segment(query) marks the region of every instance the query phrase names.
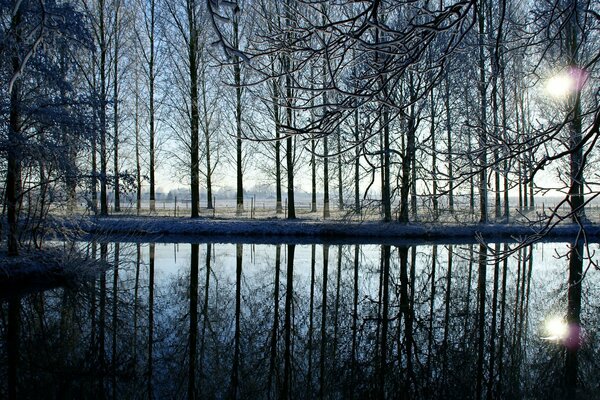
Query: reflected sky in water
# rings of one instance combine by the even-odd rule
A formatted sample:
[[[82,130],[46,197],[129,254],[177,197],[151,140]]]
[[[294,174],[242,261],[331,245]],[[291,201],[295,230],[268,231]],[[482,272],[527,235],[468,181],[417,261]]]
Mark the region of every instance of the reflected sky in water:
[[[241,399],[362,399],[597,398],[599,362],[598,326],[600,311],[598,272],[576,254],[587,254],[585,247],[546,242],[520,250],[506,260],[495,260],[481,245],[316,245],[83,243],[79,248],[90,257],[108,261],[110,267],[94,279],[1,302],[0,398],[10,398]],[[491,244],[492,249],[504,250],[505,244]]]

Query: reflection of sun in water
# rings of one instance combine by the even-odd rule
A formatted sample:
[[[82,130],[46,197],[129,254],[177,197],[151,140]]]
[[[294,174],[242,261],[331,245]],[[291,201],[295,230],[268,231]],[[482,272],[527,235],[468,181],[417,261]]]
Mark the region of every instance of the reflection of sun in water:
[[[567,338],[569,332],[569,328],[567,323],[560,317],[555,317],[548,319],[545,323],[545,332],[547,336],[542,338],[546,340],[554,340],[558,341],[563,340]]]
[[[576,87],[575,80],[570,74],[566,72],[562,72],[554,76],[547,80],[545,87],[546,92],[552,97],[559,99],[565,98],[573,92]]]

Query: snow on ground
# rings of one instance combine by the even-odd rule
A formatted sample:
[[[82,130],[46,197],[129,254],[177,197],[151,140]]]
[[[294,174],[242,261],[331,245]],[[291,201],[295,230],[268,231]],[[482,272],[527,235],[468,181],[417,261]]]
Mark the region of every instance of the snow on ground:
[[[190,235],[207,237],[259,237],[287,241],[292,237],[303,238],[340,239],[374,239],[378,240],[393,239],[445,239],[449,240],[473,238],[480,235],[487,238],[517,238],[538,234],[534,227],[514,224],[472,224],[468,225],[428,224],[410,224],[388,223],[372,221],[366,222],[348,222],[332,221],[264,219],[260,220],[228,219],[200,219],[164,217],[112,217],[55,220],[55,222],[67,228],[77,228],[88,234],[103,234],[152,236],[163,235],[175,236]],[[572,224],[566,224],[555,227],[550,236],[557,238],[573,238],[579,233],[579,226]],[[586,227],[586,235],[596,237],[600,236],[600,231],[595,223]]]

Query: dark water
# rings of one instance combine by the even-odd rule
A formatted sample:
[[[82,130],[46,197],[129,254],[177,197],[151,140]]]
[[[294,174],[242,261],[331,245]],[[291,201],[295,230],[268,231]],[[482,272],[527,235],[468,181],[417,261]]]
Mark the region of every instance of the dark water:
[[[178,398],[303,399],[445,399],[598,398],[600,363],[599,355],[600,283],[598,269],[577,255],[599,249],[550,242],[523,249],[506,260],[496,260],[479,245],[421,245],[415,246],[345,245],[168,244],[100,243],[81,245],[88,256],[107,260],[112,266],[94,280],[2,301],[0,309],[1,348],[0,398],[40,399],[45,398],[174,399]],[[490,245],[501,251],[505,244]]]

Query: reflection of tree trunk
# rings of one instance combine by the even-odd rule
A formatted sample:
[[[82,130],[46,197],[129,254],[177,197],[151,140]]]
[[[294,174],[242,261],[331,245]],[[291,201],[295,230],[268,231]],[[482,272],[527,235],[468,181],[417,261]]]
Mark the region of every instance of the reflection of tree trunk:
[[[119,257],[120,247],[119,243],[114,243],[114,264],[113,287],[112,321],[112,355],[111,364],[112,386],[112,398],[116,400],[116,388],[117,382],[116,378],[117,374],[117,344],[118,318],[118,279]]]
[[[565,343],[566,349],[565,372],[565,382],[569,396],[574,396],[577,385],[578,363],[578,350],[581,344],[580,327],[581,321],[580,317],[581,313],[581,309],[582,287],[581,282],[583,278],[582,272],[583,262],[583,241],[579,241],[571,247],[569,254],[569,275],[568,298],[567,321],[569,328],[569,335]]]
[[[499,267],[500,263],[497,258],[494,263],[494,270],[492,300],[492,319],[490,333],[490,348],[489,355],[490,353],[489,366],[489,376],[490,382],[487,389],[487,399],[490,400],[495,397],[494,392],[496,352],[495,344],[496,336],[497,311],[499,278]],[[495,249],[495,253],[499,254],[500,245],[496,242]],[[498,219],[501,214],[497,214]]]
[[[445,302],[444,328],[443,341],[443,351],[442,374],[443,380],[442,385],[445,391],[447,390],[448,384],[448,342],[449,334],[450,312],[451,290],[452,271],[453,255],[453,246],[449,244],[448,249],[447,276],[446,277]],[[443,393],[447,395],[447,392]]]
[[[236,244],[236,292],[235,315],[234,349],[233,363],[232,368],[231,380],[228,398],[231,399],[237,399],[239,396],[239,375],[240,353],[240,328],[241,306],[241,279],[243,255],[243,244]]]
[[[311,265],[310,298],[309,308],[308,349],[308,369],[307,373],[308,387],[308,394],[312,396],[312,382],[313,384],[312,376],[313,346],[313,326],[314,304],[315,273],[316,257],[316,245],[312,243],[311,248]]]
[[[91,298],[90,317],[91,332],[90,333],[90,341],[92,352],[94,355],[97,350],[93,347],[96,346],[96,332],[97,328],[96,313],[97,313],[96,306],[96,281],[95,278],[92,282],[91,294]],[[92,242],[92,259],[96,261],[97,253],[97,246],[96,242]]]
[[[279,243],[276,247],[275,272],[274,295],[274,306],[273,325],[271,333],[270,356],[270,368],[268,380],[269,399],[273,393],[275,398],[278,398],[277,392],[278,374],[276,370],[277,343],[279,315],[279,300],[280,278],[281,248]],[[272,383],[274,377],[276,386],[273,392]]]
[[[505,328],[506,308],[506,290],[507,280],[508,262],[508,258],[504,257],[503,261],[502,282],[502,296],[500,302],[500,308],[501,306],[500,315],[499,342],[499,352],[498,350],[499,357],[498,374],[499,390],[498,397],[503,399],[503,360]],[[505,242],[503,251],[506,252],[508,249],[508,245]]]
[[[323,400],[325,391],[325,377],[326,345],[327,340],[326,335],[327,295],[327,286],[329,251],[329,244],[323,244],[323,266],[322,299],[321,333],[320,356],[319,398]]]
[[[105,397],[104,377],[106,372],[105,351],[105,338],[106,316],[106,272],[104,269],[101,274],[100,280],[99,321],[98,320],[99,328],[99,360],[100,370],[99,395],[101,399]],[[100,245],[100,255],[102,263],[102,268],[107,264],[108,246],[105,242]]]
[[[333,344],[333,354],[332,359],[335,364],[337,358],[338,336],[338,326],[339,314],[340,294],[341,278],[342,260],[342,245],[338,245],[337,271],[336,288],[336,297],[334,309],[334,321]]]
[[[473,246],[471,243],[469,246],[469,266],[467,280],[466,300],[465,321],[463,331],[466,338],[469,331],[470,313],[470,302],[472,275],[474,255]]]
[[[486,289],[487,247],[482,243],[479,248],[479,258],[478,291],[478,318],[477,322],[478,332],[478,354],[477,363],[476,398],[479,400],[482,398],[482,394],[484,375],[484,370],[483,366],[485,354],[484,353],[485,331],[485,311]]]
[[[414,376],[412,354],[412,345],[413,340],[412,333],[413,329],[412,306],[414,298],[412,288],[413,288],[414,268],[414,264],[416,256],[415,247],[412,248],[411,257],[411,264],[410,281],[408,271],[408,253],[409,249],[406,245],[398,247],[400,262],[400,311],[404,318],[404,344],[406,351],[406,360],[407,380],[401,383],[402,393],[410,393],[410,382],[414,380]],[[409,289],[411,290],[410,296]]]
[[[523,346],[525,349],[527,346],[528,319],[529,305],[530,294],[531,286],[531,282],[533,266],[533,246],[529,246],[529,253],[527,275],[526,284],[525,301],[525,305],[523,319],[524,319],[523,324],[524,339]]]
[[[284,377],[281,397],[285,399],[291,398],[292,370],[292,360],[291,349],[292,345],[291,341],[292,319],[293,282],[293,270],[295,245],[289,243],[287,254],[287,270],[286,275],[287,279],[286,286],[285,315],[284,329],[285,337],[284,362]]]
[[[155,245],[156,244],[152,243],[149,246],[149,283],[148,306],[148,349],[147,372],[147,394],[149,399],[154,399],[152,382],[153,378],[153,357],[154,323],[154,291]]]
[[[431,282],[431,297],[429,315],[428,338],[427,361],[427,388],[431,389],[430,383],[432,375],[431,364],[432,360],[433,340],[433,326],[434,314],[435,302],[436,288],[435,284],[436,276],[437,250],[437,245],[433,245],[432,251]]]
[[[382,302],[382,312],[381,316],[382,322],[381,331],[379,363],[379,398],[385,398],[385,382],[387,366],[387,339],[389,320],[388,321],[389,299],[390,257],[390,245],[382,245],[383,269],[382,268],[383,282],[382,298],[380,299]]]
[[[351,358],[352,356],[351,373],[352,379],[351,384],[352,388],[356,386],[357,364],[357,338],[358,306],[358,283],[359,275],[358,277],[359,255],[359,245],[354,245],[354,268],[353,291],[353,303],[352,326],[352,339]]]
[[[198,388],[197,392],[202,394],[202,378],[204,374],[204,370],[203,368],[204,364],[205,342],[205,335],[208,323],[208,312],[209,290],[211,267],[211,257],[212,245],[209,243],[207,243],[206,252],[206,258],[205,265],[206,271],[204,293],[204,297],[202,313],[203,320],[202,325],[201,338],[199,354],[199,358],[200,362],[198,374],[199,375]]]
[[[199,261],[199,244],[191,244],[190,284],[189,289],[189,296],[190,300],[189,307],[190,322],[189,329],[189,347],[188,390],[188,399],[196,399],[196,370],[197,348],[198,322],[198,283]]]
[[[11,297],[8,302],[8,317],[6,333],[6,338],[8,370],[8,400],[17,400],[18,374],[19,348],[20,318],[20,307],[21,309],[20,299]]]
[[[141,257],[141,246],[138,242],[136,245],[136,269],[135,273],[134,294],[133,322],[134,326],[133,331],[133,343],[132,347],[133,363],[133,368],[135,372],[137,368],[137,347],[138,325],[138,312],[139,302],[138,298],[139,286],[140,271]]]

